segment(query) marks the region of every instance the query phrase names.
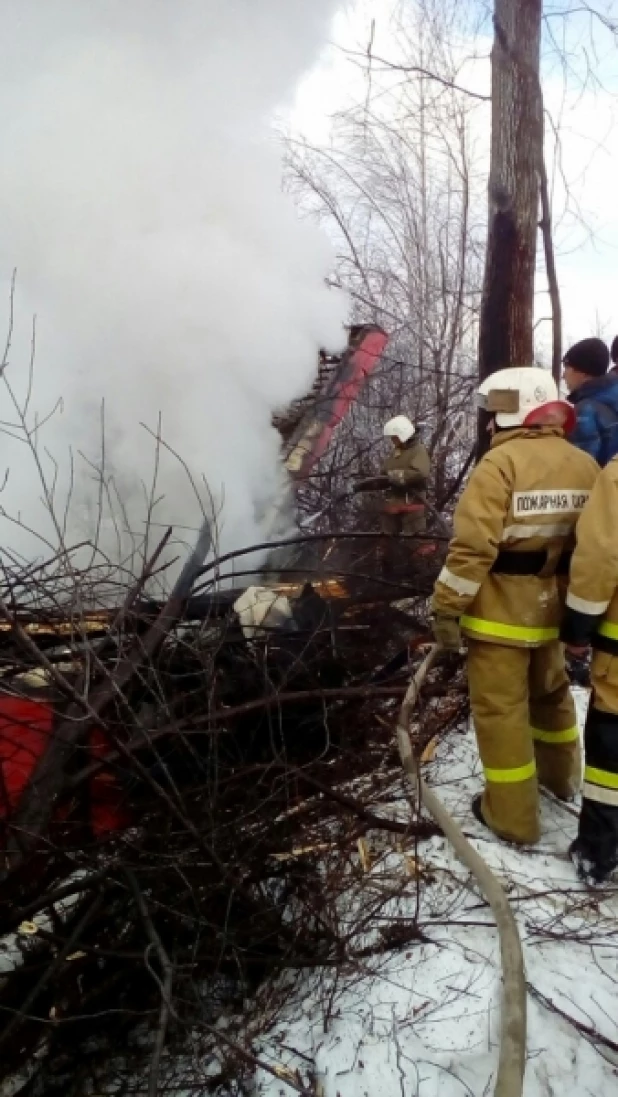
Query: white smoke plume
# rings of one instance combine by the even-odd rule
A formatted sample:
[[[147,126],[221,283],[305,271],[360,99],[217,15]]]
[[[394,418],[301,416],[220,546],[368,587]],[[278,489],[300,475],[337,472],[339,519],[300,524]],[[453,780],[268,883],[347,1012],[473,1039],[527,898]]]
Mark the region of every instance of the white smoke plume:
[[[281,159],[269,127],[275,109],[291,104],[297,82],[318,55],[337,3],[325,0],[0,0],[0,292],[8,302],[11,271],[17,269],[14,333],[5,376],[21,405],[28,396],[29,320],[37,314],[34,378],[27,416],[30,426],[63,403],[33,436],[61,526],[67,490],[72,489],[66,543],[97,534],[106,552],[118,553],[118,529],[125,551],[127,528],[140,537],[146,527],[147,501],[157,466],[151,547],[168,522],[191,544],[211,489],[223,548],[253,543],[260,535],[258,514],[277,490],[279,438],[270,425],[271,411],[306,391],[314,377],[318,346],[341,347],[348,303],[324,284],[332,259],[329,243],[314,226],[299,220],[281,189]],[[42,559],[58,544],[58,533],[47,514],[37,464],[25,445],[9,392],[0,387],[0,477],[9,472],[0,495],[0,547]],[[102,466],[108,490],[101,493],[97,472]],[[156,435],[160,416],[163,448],[141,424]],[[18,516],[38,539],[10,520]]]

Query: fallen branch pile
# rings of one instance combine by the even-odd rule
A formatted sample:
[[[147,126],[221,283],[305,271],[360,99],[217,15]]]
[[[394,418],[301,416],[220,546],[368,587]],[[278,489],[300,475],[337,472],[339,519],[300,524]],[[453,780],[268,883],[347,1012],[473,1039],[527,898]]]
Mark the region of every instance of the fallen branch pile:
[[[141,601],[143,583],[156,563],[156,554],[118,612],[60,614],[52,597],[24,607],[5,597],[0,645],[4,703],[37,706],[50,715],[47,733],[25,721],[16,739],[47,734],[47,749],[35,764],[21,757],[23,788],[4,788],[4,868],[0,885],[0,1086],[10,1078],[14,1093],[80,1094],[109,1078],[110,1058],[123,1063],[118,1093],[135,1069],[151,1094],[159,1093],[166,1048],[184,1046],[196,1026],[219,1052],[212,1092],[236,1072],[246,1072],[254,1054],[216,1026],[226,1011],[239,1010],[268,976],[309,966],[347,964],[385,945],[367,942],[367,921],[376,910],[357,911],[353,923],[342,915],[346,892],[363,870],[364,837],[374,831],[386,842],[414,842],[437,831],[430,821],[401,822],[389,809],[394,781],[401,783],[392,728],[417,644],[428,639],[422,616],[427,582],[407,583],[405,603],[376,602],[375,591],[364,601],[358,580],[352,597],[324,600],[310,587],[287,588],[295,613],[295,627],[246,641],[226,594],[210,589],[172,609]],[[447,666],[428,684],[419,749],[459,717],[465,704],[463,688],[453,691]],[[16,738],[3,714],[0,739]]]

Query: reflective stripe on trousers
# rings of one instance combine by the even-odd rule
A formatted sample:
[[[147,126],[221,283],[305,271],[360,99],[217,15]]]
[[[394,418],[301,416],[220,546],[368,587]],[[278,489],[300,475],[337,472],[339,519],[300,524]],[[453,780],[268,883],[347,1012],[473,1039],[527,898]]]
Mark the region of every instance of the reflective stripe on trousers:
[[[460,619],[461,627],[476,633],[480,636],[493,637],[497,639],[514,640],[519,640],[525,643],[546,643],[559,637],[559,627],[535,627],[519,625],[512,625],[464,615]]]
[[[531,729],[534,741],[556,744],[572,742],[579,739],[579,731],[577,726],[572,727],[561,731],[546,731],[535,728]]]
[[[534,760],[520,767],[506,768],[490,768],[484,767],[484,773],[487,780],[496,783],[505,784],[515,783],[525,781],[535,776],[536,772],[536,763]]]
[[[586,765],[584,775],[583,799],[578,831],[577,846],[580,855],[593,866],[595,876],[600,882],[618,865],[618,658],[596,651],[593,655],[591,670],[593,695],[586,722],[585,735]],[[606,711],[597,707],[600,696],[611,711]]]
[[[586,765],[584,772],[584,780],[583,793],[584,797],[602,804],[618,807],[618,774],[592,766]]]
[[[586,752],[586,765],[584,775],[584,797],[612,808],[618,807],[618,657],[599,651],[594,651],[591,667],[591,676],[593,695],[587,718],[585,738]],[[614,632],[618,637],[618,626],[603,621],[599,630],[612,640]]]
[[[538,647],[512,647],[470,636],[468,642],[468,670],[470,697],[475,729],[486,782],[482,805],[484,818],[496,833],[511,840],[527,843],[539,838],[538,784],[543,785],[562,798],[569,798],[579,786],[581,772],[579,739],[564,661],[563,648],[557,640]]]
[[[526,765],[518,767],[505,769],[493,769],[484,767],[484,773],[487,780],[497,783],[514,783],[527,780],[534,776],[536,772],[536,762],[532,761]],[[545,731],[535,728],[530,728],[532,737],[535,741],[558,745],[558,744],[571,743],[579,740],[579,732],[577,726],[560,731]],[[618,775],[603,774],[615,783],[611,786],[618,790]],[[599,774],[603,771],[595,770],[594,772]],[[587,780],[594,780],[591,776]],[[588,773],[589,766],[585,772]]]

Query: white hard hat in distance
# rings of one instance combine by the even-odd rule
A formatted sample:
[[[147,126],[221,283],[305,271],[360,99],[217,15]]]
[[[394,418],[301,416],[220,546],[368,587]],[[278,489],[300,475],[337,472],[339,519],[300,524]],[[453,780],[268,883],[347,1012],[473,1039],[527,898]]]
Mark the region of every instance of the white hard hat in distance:
[[[398,415],[387,422],[384,427],[384,437],[398,438],[403,443],[408,441],[415,435],[415,430],[414,426],[408,417],[403,415]]]

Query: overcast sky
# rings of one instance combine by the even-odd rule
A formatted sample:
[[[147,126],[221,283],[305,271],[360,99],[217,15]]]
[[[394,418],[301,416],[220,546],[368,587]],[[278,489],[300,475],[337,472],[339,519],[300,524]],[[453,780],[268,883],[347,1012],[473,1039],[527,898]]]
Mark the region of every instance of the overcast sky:
[[[565,20],[559,15],[573,0],[546,0],[545,11],[548,16],[543,47],[543,81],[546,107],[559,124],[563,170],[570,190],[570,210],[566,211],[560,176],[555,177],[556,248],[564,317],[563,332],[565,345],[590,334],[600,334],[609,340],[618,332],[618,187],[618,48],[611,34],[594,24],[592,41],[590,19],[579,12]],[[365,94],[364,75],[342,50],[366,49],[371,21],[375,19],[374,52],[390,58],[397,50],[389,23],[391,11],[401,0],[350,0],[336,20],[332,43],[316,70],[305,80],[299,92],[293,124],[315,142],[328,142],[332,114]],[[486,23],[486,33],[469,40],[470,52],[481,58],[465,66],[466,86],[488,93],[490,77],[489,54],[491,47],[490,27]],[[487,146],[489,108],[482,106],[473,115],[478,138]],[[538,351],[549,346],[549,326],[539,325]],[[546,297],[538,295],[538,318],[549,315]],[[566,68],[556,57],[556,41],[567,50]],[[605,2],[603,10],[614,9],[618,21],[618,3]],[[537,282],[537,291],[545,287],[543,271]],[[583,80],[586,71],[593,73],[593,79]]]

